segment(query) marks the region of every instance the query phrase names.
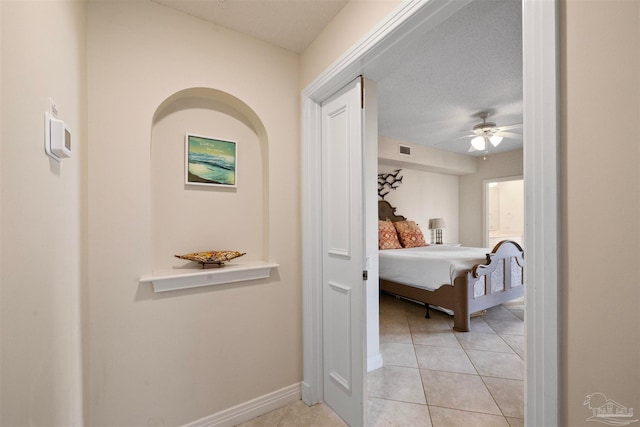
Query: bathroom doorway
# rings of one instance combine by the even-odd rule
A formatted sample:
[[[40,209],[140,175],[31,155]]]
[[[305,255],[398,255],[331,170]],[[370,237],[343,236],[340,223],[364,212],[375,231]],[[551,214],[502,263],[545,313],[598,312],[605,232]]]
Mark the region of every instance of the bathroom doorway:
[[[522,176],[484,180],[484,247],[492,248],[502,240],[513,240],[524,248],[524,182]]]

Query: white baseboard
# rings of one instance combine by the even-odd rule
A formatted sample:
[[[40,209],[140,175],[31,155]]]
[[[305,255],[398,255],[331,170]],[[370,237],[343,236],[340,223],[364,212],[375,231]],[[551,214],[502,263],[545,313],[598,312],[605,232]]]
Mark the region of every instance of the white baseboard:
[[[231,427],[250,420],[279,408],[283,406],[301,399],[301,383],[297,383],[232,407],[184,425],[183,427]]]
[[[318,404],[320,400],[315,393],[315,389],[313,388],[307,383],[303,381],[301,384],[301,390],[302,400],[308,405],[313,405]]]
[[[383,366],[383,359],[381,353],[379,353],[376,355],[368,357],[367,362],[367,372],[371,372],[380,368]]]

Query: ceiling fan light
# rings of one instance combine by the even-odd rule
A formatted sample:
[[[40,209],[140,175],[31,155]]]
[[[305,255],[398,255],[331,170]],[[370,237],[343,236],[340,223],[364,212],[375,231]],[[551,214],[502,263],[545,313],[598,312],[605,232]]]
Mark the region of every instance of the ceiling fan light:
[[[500,143],[502,141],[503,137],[496,135],[494,135],[489,138],[489,139],[491,143],[494,147],[497,147]]]
[[[485,138],[481,136],[477,136],[471,140],[471,144],[473,148],[479,151],[483,151],[484,150],[486,145]]]

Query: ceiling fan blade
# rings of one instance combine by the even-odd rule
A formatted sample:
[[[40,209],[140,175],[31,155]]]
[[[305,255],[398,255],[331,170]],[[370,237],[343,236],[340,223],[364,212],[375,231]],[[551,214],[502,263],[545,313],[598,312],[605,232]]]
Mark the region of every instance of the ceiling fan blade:
[[[516,123],[511,125],[499,126],[497,129],[498,131],[509,130],[513,129],[522,128],[523,124],[524,123]]]
[[[460,137],[455,138],[454,140],[462,139],[467,138],[474,137],[478,135],[472,134],[469,135],[465,135]]]
[[[505,132],[499,131],[494,134],[496,135],[509,138],[518,139],[522,139],[523,135],[509,132]]]

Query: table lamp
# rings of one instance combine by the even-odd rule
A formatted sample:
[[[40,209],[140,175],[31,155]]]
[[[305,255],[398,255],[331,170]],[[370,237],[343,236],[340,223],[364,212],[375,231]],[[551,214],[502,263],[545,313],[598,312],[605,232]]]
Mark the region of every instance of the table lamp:
[[[435,230],[435,244],[442,244],[442,231],[445,227],[445,222],[444,218],[433,218],[429,220],[429,229],[431,230]]]

